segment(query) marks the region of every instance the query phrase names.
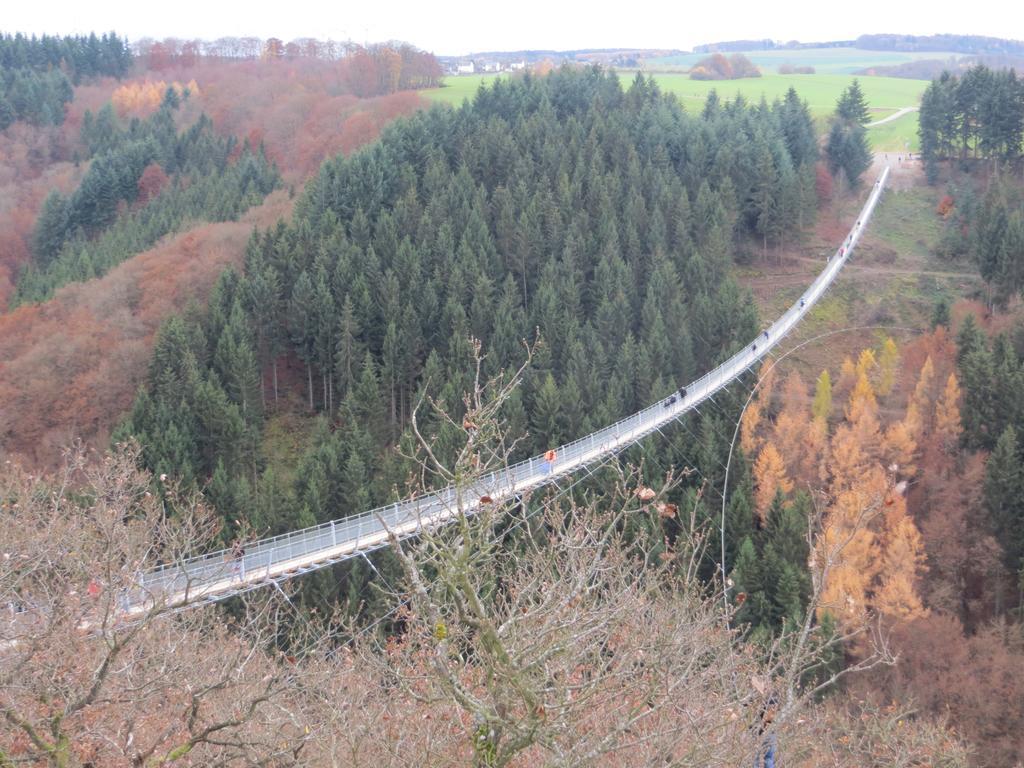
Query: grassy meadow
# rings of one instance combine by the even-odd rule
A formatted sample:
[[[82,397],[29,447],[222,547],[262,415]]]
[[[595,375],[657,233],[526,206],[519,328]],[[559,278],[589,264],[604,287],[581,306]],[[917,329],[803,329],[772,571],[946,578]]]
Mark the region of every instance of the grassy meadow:
[[[420,94],[433,101],[441,103],[446,103],[458,106],[466,99],[472,99],[475,95],[481,84],[490,84],[496,79],[509,76],[501,74],[477,74],[445,77],[441,88],[421,90]]]
[[[702,108],[709,92],[714,88],[726,101],[741,93],[749,101],[758,101],[762,96],[769,101],[783,97],[788,88],[793,87],[808,104],[812,115],[823,132],[827,116],[832,113],[839,95],[853,79],[852,75],[836,74],[792,75],[766,74],[762,77],[727,81],[696,81],[681,73],[652,73],[662,90],[675,94],[690,113],[696,113]],[[903,107],[917,105],[928,81],[869,76],[859,78],[874,120],[880,119]],[[917,148],[917,114],[911,113],[891,123],[868,130],[875,151],[903,151]],[[481,83],[487,83],[506,75],[491,74],[487,75],[466,75],[446,78],[443,87],[420,92],[425,96],[435,101],[457,105],[474,96]],[[621,72],[620,76],[626,88],[635,75],[630,72]]]

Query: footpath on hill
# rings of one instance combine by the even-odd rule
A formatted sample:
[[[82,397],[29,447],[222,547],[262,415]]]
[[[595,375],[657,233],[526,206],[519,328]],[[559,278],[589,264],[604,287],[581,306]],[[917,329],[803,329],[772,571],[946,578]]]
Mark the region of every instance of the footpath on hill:
[[[943,223],[935,209],[942,190],[927,185],[919,159],[893,153],[878,153],[863,178],[875,178],[887,165],[890,169],[888,190],[856,255],[844,270],[844,274],[807,320],[808,331],[821,332],[873,325],[925,327],[939,298],[953,299],[970,293],[981,281],[972,264],[945,261],[936,254]],[[816,222],[800,243],[787,245],[736,269],[737,281],[751,290],[762,317],[771,317],[795,297],[820,268],[837,236],[849,226],[867,192],[863,187],[859,192],[827,203],[818,212]],[[814,376],[824,367],[837,367],[845,355],[855,353],[863,344],[863,332],[833,335],[828,344],[809,345],[792,359]]]

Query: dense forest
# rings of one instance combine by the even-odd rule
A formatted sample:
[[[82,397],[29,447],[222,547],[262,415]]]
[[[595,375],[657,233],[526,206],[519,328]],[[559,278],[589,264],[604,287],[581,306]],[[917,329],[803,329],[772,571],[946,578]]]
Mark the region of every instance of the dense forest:
[[[943,232],[939,247],[940,254],[949,260],[967,256],[976,266],[986,285],[986,303],[990,309],[1007,309],[1014,298],[1024,292],[1024,198],[1018,185],[1001,173],[985,182],[968,176],[953,180],[937,206],[938,212],[943,218]]]
[[[106,76],[122,77],[133,62],[127,43],[111,33],[98,37],[94,34],[87,37],[27,37],[23,35],[0,34],[0,132],[16,121],[23,120],[35,125],[58,125],[64,121],[65,104],[73,99],[73,89],[82,79]]]
[[[248,248],[244,274],[226,273],[215,288],[207,315],[193,313],[169,322],[159,336],[147,384],[119,435],[137,436],[148,468],[204,486],[225,519],[246,521],[258,531],[277,532],[355,513],[389,499],[408,471],[392,447],[407,443],[410,412],[424,395],[437,399],[458,418],[471,373],[471,336],[483,344],[486,374],[517,366],[524,357],[523,340],[542,340],[523,387],[509,402],[507,417],[514,434],[529,433],[519,450],[532,453],[591,430],[666,394],[710,367],[757,331],[757,313],[727,274],[737,242],[794,238],[813,203],[816,144],[807,108],[794,95],[773,107],[710,103],[701,117],[691,118],[643,76],[624,92],[614,75],[592,69],[495,84],[459,110],[437,108],[393,125],[372,148],[326,163],[298,203],[292,223],[255,234]],[[265,414],[283,406],[279,369],[291,360],[302,364],[301,397],[323,420],[290,486],[262,452]],[[439,456],[450,457],[459,437],[448,425],[423,415]],[[723,427],[706,423],[701,451],[717,456],[728,449]],[[678,450],[698,450],[683,440]]]
[[[959,76],[945,72],[929,85],[922,97],[919,116],[919,134],[922,158],[929,182],[934,183],[938,177],[938,161],[958,158],[964,163],[971,157],[1005,162],[1019,159],[1024,135],[1024,85],[1013,70],[992,70],[980,63]]]
[[[132,57],[127,43],[111,33],[98,37],[94,34],[87,37],[27,37],[23,35],[0,34],[0,132],[16,121],[23,120],[35,125],[58,125],[64,121],[65,105],[73,99],[73,86],[85,79],[103,76],[122,77],[131,65]]]

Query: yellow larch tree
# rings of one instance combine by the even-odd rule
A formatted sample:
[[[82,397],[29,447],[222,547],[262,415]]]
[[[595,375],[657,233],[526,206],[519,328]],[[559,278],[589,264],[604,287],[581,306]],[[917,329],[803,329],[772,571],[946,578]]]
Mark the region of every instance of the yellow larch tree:
[[[934,377],[934,366],[931,358],[929,355],[922,366],[918,381],[909,401],[905,421],[914,439],[920,444],[929,432],[929,425],[926,420],[928,416],[932,412]]]
[[[949,451],[955,447],[959,440],[962,430],[962,426],[959,408],[961,392],[955,373],[951,373],[948,378],[942,395],[936,405],[934,423],[934,433],[936,439],[944,450]]]
[[[925,565],[926,558],[922,536],[914,521],[907,513],[905,499],[894,490],[890,490],[885,499],[884,526],[879,540],[882,551],[879,586],[875,590],[872,603],[877,610],[887,615],[909,620],[925,616],[927,612],[917,592],[916,585]]]
[[[748,405],[741,416],[740,429],[740,444],[743,451],[749,455],[754,455],[759,449],[762,439],[757,433],[761,423],[762,407],[759,399],[754,399]]]
[[[828,566],[822,592],[820,610],[830,610],[841,624],[857,621],[868,607],[872,588],[877,576],[880,563],[877,536],[869,525],[881,507],[885,486],[885,475],[878,466],[872,466],[862,473],[856,486],[844,488],[833,494],[833,501],[827,513],[825,526],[819,540],[815,557],[819,564]]]
[[[873,375],[877,366],[877,362],[875,354],[872,349],[863,349],[860,354],[856,366],[856,372],[857,376],[863,374],[869,377]]]
[[[810,482],[816,476],[818,484],[827,482],[829,475],[829,465],[831,461],[827,421],[812,418],[805,433],[804,465],[799,468],[800,474]]]
[[[876,390],[879,396],[887,396],[892,390],[895,383],[899,360],[899,355],[897,346],[891,337],[886,337],[883,343],[881,352],[878,358],[878,363],[876,375]]]
[[[830,442],[830,459],[828,466],[831,477],[831,486],[834,494],[838,491],[845,490],[854,486],[869,464],[869,458],[864,452],[853,428],[847,424],[842,424],[835,431]]]
[[[867,375],[865,371],[859,371],[853,388],[850,394],[845,415],[847,420],[854,425],[867,419],[874,418],[877,425],[877,416],[878,408],[875,394]]]
[[[840,367],[840,374],[835,388],[839,393],[849,392],[852,388],[856,380],[856,366],[850,357],[845,357]]]
[[[755,486],[755,511],[763,523],[766,518],[767,512],[778,490],[785,494],[792,490],[793,484],[787,475],[785,463],[776,446],[770,441],[766,441],[754,464],[753,475]]]
[[[899,421],[892,424],[886,429],[882,441],[882,456],[886,467],[895,466],[898,474],[903,477],[910,477],[916,474],[917,469],[916,462],[918,446],[906,421]]]
[[[828,370],[823,370],[816,381],[815,393],[812,405],[812,417],[826,424],[831,413],[832,403],[832,387],[831,378]]]
[[[795,468],[795,474],[805,481],[811,480],[811,473],[816,471],[815,463],[807,460],[808,441],[807,433],[811,426],[807,387],[799,373],[794,371],[785,380],[782,396],[782,408],[774,423],[773,441],[791,470]]]
[[[877,401],[866,370],[862,369],[858,372],[855,385],[850,395],[846,410],[846,417],[853,432],[853,436],[867,460],[874,460],[881,452]]]

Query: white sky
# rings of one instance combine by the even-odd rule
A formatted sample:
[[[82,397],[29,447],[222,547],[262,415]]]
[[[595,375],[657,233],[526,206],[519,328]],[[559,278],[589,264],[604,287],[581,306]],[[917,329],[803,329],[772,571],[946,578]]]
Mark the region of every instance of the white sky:
[[[145,36],[214,39],[223,36],[279,37],[287,41],[298,37],[375,42],[396,38],[441,55],[457,55],[475,51],[620,47],[689,49],[698,44],[731,39],[821,40],[848,39],[867,33],[935,34],[948,32],[1024,39],[1024,4],[1018,0],[976,0],[967,5],[931,0],[862,0],[856,3],[829,3],[807,0],[685,0],[648,4],[586,2],[558,0],[441,0],[359,0],[344,2],[285,0],[276,2],[224,0],[184,0],[148,2],[137,0],[7,0],[0,16],[0,31],[63,34],[113,30],[134,40]]]

